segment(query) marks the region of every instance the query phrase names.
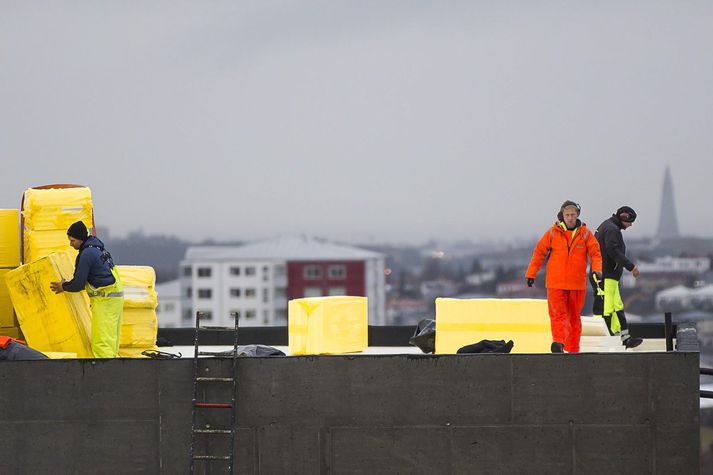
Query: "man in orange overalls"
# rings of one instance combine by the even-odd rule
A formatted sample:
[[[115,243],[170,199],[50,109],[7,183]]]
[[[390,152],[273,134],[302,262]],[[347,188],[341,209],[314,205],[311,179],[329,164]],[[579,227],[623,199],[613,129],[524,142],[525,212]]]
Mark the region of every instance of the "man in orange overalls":
[[[577,203],[568,200],[563,203],[558,214],[558,221],[541,237],[534,250],[526,275],[527,286],[532,287],[536,276],[544,261],[549,256],[546,268],[546,282],[548,306],[553,340],[551,347],[552,353],[560,353],[564,351],[575,353],[579,351],[581,332],[581,311],[586,297],[587,281],[587,257],[591,262],[592,271],[601,281],[602,261],[599,244],[595,237],[579,219],[581,208]]]

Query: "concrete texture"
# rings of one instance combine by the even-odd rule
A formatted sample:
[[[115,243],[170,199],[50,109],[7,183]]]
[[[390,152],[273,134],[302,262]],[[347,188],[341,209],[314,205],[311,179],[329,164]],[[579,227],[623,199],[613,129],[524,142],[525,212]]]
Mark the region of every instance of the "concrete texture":
[[[296,357],[240,359],[238,370],[238,429],[236,439],[236,474],[339,474],[608,473],[698,473],[699,419],[698,412],[698,353],[652,353],[555,355],[413,355]],[[0,457],[4,473],[188,473],[192,360],[59,360],[7,362],[0,365],[3,389],[0,393]],[[202,359],[200,374],[218,376],[230,371],[230,360]],[[201,390],[199,400],[225,401],[230,388],[216,383]],[[201,424],[220,429],[229,419],[228,411],[204,411]],[[226,436],[212,436],[199,446],[199,453],[211,447],[216,453],[228,450]],[[223,473],[223,465],[213,462],[213,473]],[[202,474],[205,462],[197,462]]]

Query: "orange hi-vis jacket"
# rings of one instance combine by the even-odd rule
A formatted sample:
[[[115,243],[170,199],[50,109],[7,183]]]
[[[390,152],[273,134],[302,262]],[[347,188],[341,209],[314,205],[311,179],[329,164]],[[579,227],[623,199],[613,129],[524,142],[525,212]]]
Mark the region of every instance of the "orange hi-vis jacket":
[[[572,231],[570,241],[566,228],[563,223],[555,223],[540,239],[535,248],[525,278],[535,278],[543,263],[549,254],[549,258],[546,268],[546,287],[554,289],[577,290],[587,290],[587,256],[591,261],[591,272],[602,272],[602,260],[599,244],[593,233],[588,230],[585,224],[581,224]]]

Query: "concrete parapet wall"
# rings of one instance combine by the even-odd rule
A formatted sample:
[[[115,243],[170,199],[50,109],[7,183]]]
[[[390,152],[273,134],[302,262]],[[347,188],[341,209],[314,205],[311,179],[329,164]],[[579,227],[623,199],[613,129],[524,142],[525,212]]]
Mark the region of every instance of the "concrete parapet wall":
[[[237,473],[273,474],[476,473],[698,473],[699,449],[698,353],[637,353],[627,354],[533,355],[430,355],[298,357],[240,359],[238,370],[238,428],[236,442]],[[0,397],[0,459],[7,473],[187,473],[191,422],[192,360],[63,360],[8,362],[0,365],[3,387]],[[216,376],[230,370],[230,360],[202,360],[202,374]],[[215,410],[205,419],[214,429],[226,425],[228,413]],[[226,390],[213,385],[200,397],[210,401],[225,400]],[[217,441],[216,452],[227,450]]]

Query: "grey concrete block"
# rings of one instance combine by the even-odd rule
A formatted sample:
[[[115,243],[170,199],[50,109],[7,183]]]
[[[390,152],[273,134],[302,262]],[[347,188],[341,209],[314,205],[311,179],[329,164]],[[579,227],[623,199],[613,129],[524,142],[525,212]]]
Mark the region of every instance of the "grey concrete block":
[[[644,423],[649,417],[647,402],[649,398],[649,354],[565,354],[561,355],[513,355],[513,422],[519,424],[583,423],[638,424]]]
[[[110,360],[58,360],[54,361],[20,361],[4,366],[4,376],[10,380],[22,382],[19,384],[6,385],[3,389],[4,404],[0,404],[0,420],[23,420],[27,421],[52,419],[65,420],[126,419],[149,419],[155,417],[158,406],[155,368],[152,361]]]
[[[382,427],[366,427],[364,428],[335,428],[331,430],[332,443],[331,472],[338,475],[375,474],[446,474],[451,472],[450,440],[449,429],[437,427],[408,427],[404,428]]]
[[[547,474],[572,473],[573,466],[572,445],[573,440],[570,425],[550,425],[546,426],[517,426],[452,428],[452,452],[453,474],[492,474],[496,473],[519,474]]]
[[[296,421],[309,426],[389,425],[395,426],[412,424],[445,426],[449,421],[472,425],[506,423],[510,422],[510,364],[507,355],[484,355],[468,357],[445,356],[429,357],[394,356],[390,357],[325,357],[285,358],[270,360],[269,367],[254,360],[241,362],[240,368],[239,399],[246,402],[241,407],[240,418],[246,425],[271,424],[289,424]]]
[[[651,374],[651,411],[658,424],[671,423],[677,424],[698,423],[699,405],[699,393],[691,389],[699,385],[699,353],[681,353],[675,352],[666,354],[662,353],[649,355],[652,361],[650,368]]]
[[[326,435],[320,435],[320,427],[282,426],[267,426],[258,428],[258,459],[259,473],[263,474],[288,475],[297,473],[304,474],[320,473],[322,462],[322,446],[327,442],[320,440]],[[277,458],[275,454],[281,455]]]
[[[638,425],[574,425],[575,473],[596,475],[605,474],[611,475],[618,474],[626,475],[639,474],[648,474],[653,472],[653,455],[652,432],[651,428],[648,424]]]
[[[654,466],[656,474],[694,474],[699,473],[700,427],[696,422],[686,424],[665,424],[657,426],[655,430],[655,457]]]
[[[156,447],[158,436],[158,428],[154,421],[112,421],[101,420],[93,422],[41,421],[0,424],[0,438],[12,442],[8,444],[0,444],[0,457],[4,473],[45,473],[150,474],[159,472],[159,462]]]

